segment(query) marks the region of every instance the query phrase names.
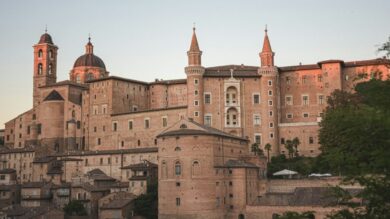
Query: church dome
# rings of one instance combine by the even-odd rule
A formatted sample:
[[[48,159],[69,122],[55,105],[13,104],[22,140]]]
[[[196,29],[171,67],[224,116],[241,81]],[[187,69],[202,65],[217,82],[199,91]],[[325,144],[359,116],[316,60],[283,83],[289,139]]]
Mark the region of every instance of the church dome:
[[[105,69],[105,65],[102,59],[97,56],[93,54],[93,46],[91,42],[90,43],[90,38],[89,36],[89,40],[86,46],[86,53],[78,58],[75,62],[73,67],[87,66],[90,67],[99,67]]]
[[[53,42],[51,36],[47,33],[43,33],[45,34],[41,35],[40,39],[38,44],[42,44],[45,43],[49,44],[53,44]]]
[[[75,62],[73,67],[85,66],[96,67],[104,68],[105,70],[105,65],[102,59],[95,55],[91,53],[89,54],[85,54],[79,57]]]

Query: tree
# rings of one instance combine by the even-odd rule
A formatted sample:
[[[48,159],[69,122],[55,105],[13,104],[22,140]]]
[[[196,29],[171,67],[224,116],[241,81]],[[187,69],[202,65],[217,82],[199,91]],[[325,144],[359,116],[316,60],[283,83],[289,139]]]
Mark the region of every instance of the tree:
[[[292,144],[295,149],[295,157],[298,157],[299,156],[298,151],[298,147],[300,143],[300,141],[298,137],[296,137],[292,140]]]
[[[270,143],[267,143],[264,148],[267,152],[267,161],[269,164],[270,160],[270,153],[272,146]]]
[[[385,92],[390,92],[390,80],[382,81],[374,77],[369,81],[360,83],[355,86],[355,94],[337,91],[332,94],[329,100],[332,104],[327,107],[324,117],[320,125],[320,130],[319,135],[321,146],[323,161],[328,163],[331,170],[339,172],[346,176],[344,183],[359,183],[363,188],[359,193],[353,194],[339,188],[335,195],[338,199],[338,205],[345,205],[347,208],[328,215],[328,218],[335,219],[356,219],[371,218],[375,219],[386,218],[390,218],[390,176],[389,172],[390,164],[390,113],[389,109],[390,105],[390,95]]]
[[[293,158],[294,152],[294,144],[292,140],[286,140],[284,145],[288,152],[288,155],[290,159]]]
[[[71,216],[86,216],[87,214],[86,210],[84,206],[81,201],[77,200],[72,200],[66,205],[65,205],[63,209],[66,215]]]
[[[153,184],[148,184],[147,189],[147,193],[143,194],[136,198],[134,206],[135,210],[135,214],[137,215],[146,217],[148,219],[153,219],[158,218],[158,184],[156,183],[151,183]]]
[[[260,148],[258,143],[253,143],[251,146],[251,151],[255,153],[254,154],[259,156],[263,156],[264,154],[263,150]]]
[[[377,51],[380,52],[385,52],[387,57],[389,57],[390,55],[390,37],[389,35],[388,41],[384,43],[379,47]]]
[[[313,211],[308,211],[301,213],[294,212],[290,211],[286,211],[288,212],[285,212],[281,215],[276,214],[275,217],[275,219],[313,219],[315,218],[314,213]]]

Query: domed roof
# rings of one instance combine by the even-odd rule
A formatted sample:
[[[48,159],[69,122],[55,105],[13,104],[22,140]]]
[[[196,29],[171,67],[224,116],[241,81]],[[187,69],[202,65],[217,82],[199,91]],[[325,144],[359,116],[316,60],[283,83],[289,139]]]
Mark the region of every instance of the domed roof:
[[[79,57],[75,62],[73,67],[86,66],[97,67],[104,68],[105,70],[105,65],[102,59],[95,55],[91,53],[87,54],[85,54]]]
[[[49,44],[53,44],[53,42],[51,36],[47,33],[43,33],[45,34],[41,35],[40,39],[38,44],[48,43]]]
[[[88,42],[85,47],[86,49],[86,53],[78,58],[75,62],[74,65],[74,67],[84,66],[95,67],[99,67],[105,69],[105,65],[102,59],[97,56],[93,54],[93,46],[90,40],[92,39],[89,36],[88,41]]]

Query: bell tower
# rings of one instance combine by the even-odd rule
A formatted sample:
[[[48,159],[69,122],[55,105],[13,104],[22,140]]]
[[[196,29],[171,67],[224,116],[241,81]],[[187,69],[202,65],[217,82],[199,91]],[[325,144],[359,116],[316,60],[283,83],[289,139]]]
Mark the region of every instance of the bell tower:
[[[187,52],[188,60],[188,66],[184,68],[187,76],[187,106],[188,104],[187,113],[187,118],[193,118],[193,120],[203,125],[204,120],[203,115],[203,76],[205,69],[201,64],[201,58],[202,52],[199,47],[195,30],[195,26],[193,32],[191,43],[189,51]]]
[[[40,38],[39,42],[33,46],[34,50],[34,62],[33,85],[33,105],[34,107],[40,104],[42,97],[41,98],[39,87],[48,85],[56,83],[57,52],[58,47],[54,44],[50,35],[46,31]]]
[[[258,73],[261,77],[260,82],[261,80],[261,98],[263,106],[261,109],[261,131],[261,143],[260,147],[264,150],[264,146],[268,143],[272,145],[271,154],[274,156],[279,154],[279,135],[278,131],[279,115],[279,111],[278,111],[280,103],[279,99],[280,93],[279,85],[280,87],[278,68],[274,64],[274,53],[271,48],[270,39],[269,41],[267,26],[265,32],[262,51],[259,53],[261,65],[258,70]]]

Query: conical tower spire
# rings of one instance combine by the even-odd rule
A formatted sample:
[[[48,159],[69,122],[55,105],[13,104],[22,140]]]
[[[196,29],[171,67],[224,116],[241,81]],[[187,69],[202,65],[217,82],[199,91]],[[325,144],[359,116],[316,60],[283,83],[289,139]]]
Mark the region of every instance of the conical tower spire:
[[[271,46],[267,32],[268,32],[267,27],[266,25],[265,31],[265,35],[264,39],[263,44],[262,52],[272,52],[272,50]]]
[[[93,54],[93,44],[91,42],[91,38],[89,34],[88,41],[88,42],[85,47],[86,49],[86,54]]]
[[[274,66],[274,53],[272,50],[270,42],[268,35],[268,30],[266,25],[265,31],[265,34],[263,42],[263,47],[261,53],[259,54],[261,63],[261,66]]]
[[[200,51],[200,50],[196,34],[196,29],[197,28],[193,27],[193,31],[191,43],[189,50],[187,53],[188,57],[188,65],[191,66],[201,66],[201,59],[202,51]]]
[[[200,50],[196,34],[196,29],[197,28],[193,27],[193,33],[190,47],[189,51],[194,52],[199,52]]]

